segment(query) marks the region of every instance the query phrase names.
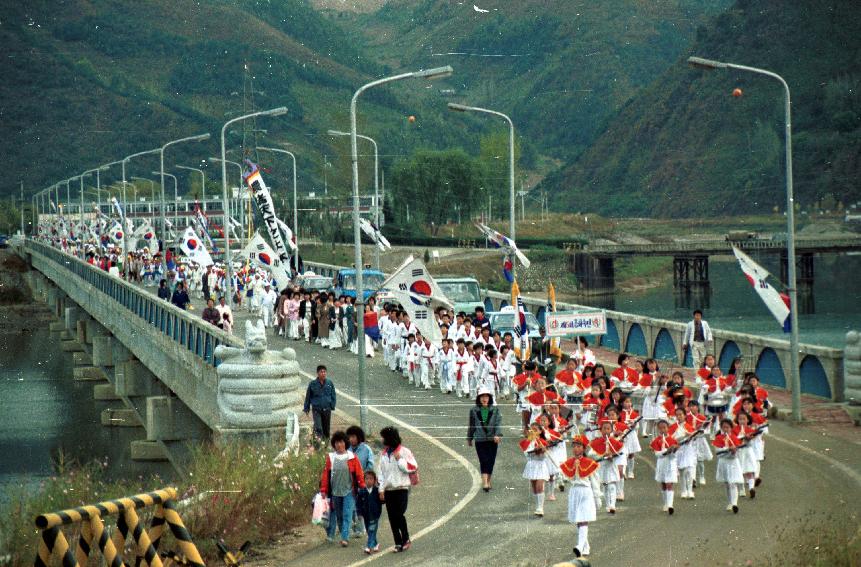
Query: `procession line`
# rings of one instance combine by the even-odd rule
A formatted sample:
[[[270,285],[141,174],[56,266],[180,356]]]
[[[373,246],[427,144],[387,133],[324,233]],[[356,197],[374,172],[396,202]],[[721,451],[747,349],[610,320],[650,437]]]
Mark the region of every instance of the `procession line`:
[[[441,450],[453,458],[464,467],[471,476],[472,484],[468,493],[462,498],[446,513],[424,528],[412,535],[411,541],[415,541],[441,527],[447,523],[474,499],[480,490],[481,482],[480,474],[473,464],[464,457],[434,437],[411,425],[369,404],[369,410],[400,427],[413,433]],[[368,563],[393,552],[392,547],[380,553],[375,554],[356,562],[352,563],[347,567],[357,567]],[[360,400],[342,391],[336,389],[337,395],[343,397],[356,404],[360,404]],[[300,372],[303,376],[313,379],[317,377],[306,372]]]

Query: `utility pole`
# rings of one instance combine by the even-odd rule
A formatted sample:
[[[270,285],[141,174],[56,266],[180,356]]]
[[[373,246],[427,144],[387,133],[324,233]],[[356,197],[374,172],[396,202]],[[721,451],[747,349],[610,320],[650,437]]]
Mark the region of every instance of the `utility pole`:
[[[21,209],[21,229],[22,239],[25,235],[24,228],[24,184],[22,180],[20,183]]]

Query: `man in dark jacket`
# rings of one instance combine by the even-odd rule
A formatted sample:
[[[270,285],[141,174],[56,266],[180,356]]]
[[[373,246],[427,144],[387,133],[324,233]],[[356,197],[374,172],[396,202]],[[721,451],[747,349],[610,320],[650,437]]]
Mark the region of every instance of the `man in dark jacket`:
[[[322,440],[330,437],[331,412],[335,410],[336,400],[336,394],[333,382],[327,378],[327,367],[320,364],[317,368],[317,378],[309,383],[306,392],[303,411],[306,415],[313,410],[313,425],[315,435]]]
[[[185,310],[190,303],[190,300],[188,295],[184,288],[184,282],[178,282],[171,298],[171,303],[177,307],[181,309]]]

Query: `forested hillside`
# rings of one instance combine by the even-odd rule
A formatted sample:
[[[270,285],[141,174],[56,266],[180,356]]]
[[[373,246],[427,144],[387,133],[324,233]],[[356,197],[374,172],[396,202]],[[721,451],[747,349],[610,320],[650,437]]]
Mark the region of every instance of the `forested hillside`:
[[[782,75],[791,87],[796,203],[805,208],[821,201],[848,204],[861,198],[861,93],[861,11],[856,1],[796,0],[738,0],[730,10],[714,18],[697,31],[697,41],[667,71],[629,101],[605,126],[599,138],[572,163],[543,182],[569,210],[597,211],[611,215],[707,216],[785,209],[783,88],[773,79],[749,73],[725,70],[705,71],[687,66],[688,54],[769,69]],[[735,88],[742,89],[742,97],[731,96]]]

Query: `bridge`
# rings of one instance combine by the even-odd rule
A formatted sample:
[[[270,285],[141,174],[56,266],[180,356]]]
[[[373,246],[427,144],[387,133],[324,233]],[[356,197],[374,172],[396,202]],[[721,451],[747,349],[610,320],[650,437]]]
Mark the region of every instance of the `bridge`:
[[[612,292],[615,286],[614,258],[632,256],[673,256],[674,288],[678,290],[709,290],[709,255],[732,255],[732,245],[749,253],[762,254],[780,254],[781,260],[780,279],[787,282],[788,265],[785,238],[769,238],[729,239],[677,240],[662,242],[634,243],[630,244],[602,242],[590,244],[569,254],[569,270],[575,274],[583,290],[587,292],[598,293]],[[853,236],[823,238],[801,237],[796,239],[796,246],[799,292],[802,296],[800,303],[804,304],[804,294],[811,295],[814,278],[814,254],[861,252],[861,237]]]
[[[102,414],[102,425],[143,426],[148,439],[132,442],[132,458],[142,460],[169,460],[181,471],[188,456],[188,440],[212,439],[219,442],[233,437],[254,438],[273,436],[283,438],[289,422],[284,416],[284,403],[298,413],[300,403],[298,392],[286,393],[274,379],[283,378],[294,388],[298,388],[298,363],[286,361],[290,376],[273,376],[265,372],[266,386],[277,393],[262,393],[240,379],[257,377],[262,365],[232,373],[221,371],[225,348],[242,349],[246,342],[202,320],[199,315],[179,309],[148,291],[43,243],[28,240],[14,248],[33,268],[26,274],[35,296],[44,300],[62,322],[51,325],[53,330],[61,333],[62,349],[74,352],[76,380],[93,380],[95,399],[121,401],[126,408]],[[237,368],[232,358],[229,367]]]
[[[690,366],[690,354],[686,360],[682,346],[686,323],[615,311],[607,310],[608,334],[596,338],[599,345],[614,351],[625,352],[641,358],[651,357],[674,364]],[[790,348],[789,341],[713,328],[715,355],[725,373],[734,359],[741,356],[745,367],[757,373],[764,384],[784,389],[790,384]],[[802,343],[800,351],[801,392],[840,402],[845,401],[843,368],[844,352],[840,349]],[[483,289],[481,297],[487,311],[496,311],[510,304],[510,295]],[[546,298],[523,296],[525,306],[543,325],[546,315]],[[342,266],[305,261],[306,268],[332,278]],[[557,310],[595,310],[592,307],[557,301]]]

